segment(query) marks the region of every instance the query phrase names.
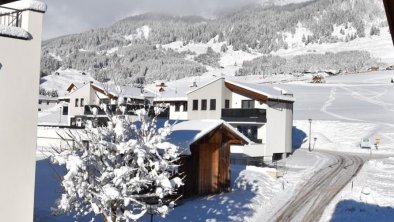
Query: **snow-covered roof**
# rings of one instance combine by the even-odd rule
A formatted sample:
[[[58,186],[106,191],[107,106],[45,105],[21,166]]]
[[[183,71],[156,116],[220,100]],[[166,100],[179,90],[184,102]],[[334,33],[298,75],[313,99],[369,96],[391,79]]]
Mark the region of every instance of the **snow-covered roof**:
[[[52,101],[56,101],[59,99],[57,97],[53,97],[41,95],[39,95],[39,100]]]
[[[25,39],[30,39],[31,37],[31,36],[26,30],[22,29],[23,28],[9,26],[3,25],[0,24],[0,35],[13,37]]]
[[[191,153],[190,149],[190,145],[197,141],[221,125],[225,126],[235,134],[241,138],[249,144],[253,144],[254,143],[236,129],[224,121],[222,120],[189,120],[191,121],[186,121],[175,124],[172,129],[172,132],[169,137],[169,142],[173,143],[183,149],[183,153],[182,154],[186,155],[190,155]]]
[[[107,92],[113,96],[118,97],[118,92],[121,91],[121,96],[130,98],[139,99],[144,100],[142,99],[149,98],[153,98],[154,94],[148,90],[144,90],[143,94],[142,92],[141,94],[141,89],[136,87],[130,86],[123,86],[119,87],[115,85],[111,84],[106,84],[90,82],[88,83],[71,83],[67,89],[67,90],[71,90],[74,86],[78,89],[79,89],[88,84],[90,84],[95,87],[103,91],[103,92]],[[71,94],[76,91],[74,91],[69,94]]]
[[[142,99],[149,98],[153,98],[154,96],[154,94],[147,90],[143,90],[143,92],[141,92],[141,88],[139,88],[131,86],[123,86],[119,87],[115,85],[111,84],[105,84],[107,85],[93,83],[92,85],[101,89],[104,91],[107,91],[114,96],[119,96],[117,92],[121,91],[121,96],[130,98],[139,99],[144,100]]]
[[[187,78],[189,79],[177,80],[171,82],[167,82],[165,83],[166,87],[163,87],[164,91],[160,92],[161,85],[156,84],[148,86],[149,90],[153,92],[156,96],[155,101],[171,102],[172,101],[187,101],[187,93],[192,90],[204,85],[212,79],[198,78],[193,79],[191,78]],[[198,86],[194,86],[194,84],[196,85]]]
[[[34,0],[19,0],[21,1],[17,1],[2,5],[2,6],[14,9],[21,10],[32,10],[45,13],[47,9],[47,5],[43,2]],[[3,11],[0,11],[1,12],[2,12],[6,9],[0,9]]]
[[[85,83],[76,83],[74,82],[72,83],[68,86],[67,91],[71,91],[74,87],[77,89],[78,89],[84,86],[85,85],[87,84]]]
[[[289,94],[286,91],[281,89],[277,87],[274,87],[263,84],[246,83],[230,80],[225,80],[225,82],[254,92],[260,94],[264,95],[268,97],[268,99],[279,100],[294,102],[295,100],[292,96],[288,96],[285,94]]]
[[[226,78],[223,77],[218,77],[220,78],[215,78],[215,79],[204,84],[200,86],[188,91],[187,94],[189,94],[204,87],[213,83],[219,80],[224,79]]]

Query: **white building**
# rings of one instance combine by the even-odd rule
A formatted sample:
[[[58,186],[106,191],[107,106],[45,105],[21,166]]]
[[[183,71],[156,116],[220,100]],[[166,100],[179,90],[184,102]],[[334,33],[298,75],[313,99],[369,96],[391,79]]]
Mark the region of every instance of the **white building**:
[[[154,95],[151,93],[139,88],[129,86],[119,87],[112,85],[97,84],[90,82],[83,84],[76,84],[72,83],[67,89],[68,95],[58,99],[67,102],[67,105],[62,108],[67,109],[68,117],[68,122],[70,126],[75,126],[79,127],[84,125],[85,118],[94,117],[90,109],[90,108],[95,107],[99,109],[101,104],[113,105],[113,108],[116,109],[119,102],[126,105],[148,105],[152,102]],[[102,114],[106,113],[100,112]]]
[[[239,152],[247,155],[251,157],[263,157],[267,160],[275,160],[285,157],[292,152],[293,103],[295,101],[292,95],[278,88],[260,84],[245,83],[218,78],[214,80],[192,88],[184,86],[189,91],[185,95],[175,94],[169,90],[167,92],[163,91],[155,100],[158,102],[162,102],[170,104],[170,119],[179,120],[221,119],[226,121],[236,128],[255,143],[248,146],[238,147],[233,147],[233,152]],[[177,90],[182,92],[186,91]]]
[[[35,170],[37,117],[40,70],[41,39],[43,14],[46,10],[46,6],[43,2],[32,1],[1,1],[11,3],[0,5],[0,103],[2,107],[0,111],[0,173],[1,177],[0,190],[0,213],[2,221],[24,222],[33,221]]]

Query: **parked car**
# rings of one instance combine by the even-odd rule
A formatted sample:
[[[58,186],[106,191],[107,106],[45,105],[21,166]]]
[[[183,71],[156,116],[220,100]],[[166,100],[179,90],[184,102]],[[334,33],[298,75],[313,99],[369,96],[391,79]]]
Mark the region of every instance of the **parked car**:
[[[369,138],[362,138],[361,140],[360,147],[362,148],[366,148],[371,149],[371,142]]]

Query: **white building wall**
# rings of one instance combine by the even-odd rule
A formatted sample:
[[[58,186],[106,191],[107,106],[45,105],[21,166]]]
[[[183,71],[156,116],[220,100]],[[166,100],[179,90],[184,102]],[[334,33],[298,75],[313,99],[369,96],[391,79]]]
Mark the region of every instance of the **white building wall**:
[[[96,102],[94,92],[90,84],[86,84],[80,88],[69,95],[70,99],[68,114],[69,118],[80,115],[84,115],[84,106],[81,107],[81,99],[84,99],[84,105],[91,104],[90,102]],[[77,107],[75,103],[76,99],[78,99],[78,105]]]
[[[292,153],[292,130],[293,122],[292,109],[290,109],[286,103],[269,102],[269,107],[267,110],[267,147],[270,147],[273,153]]]
[[[189,112],[185,111],[184,110],[183,104],[182,106],[181,104],[180,111],[175,111],[175,105],[173,104],[172,103],[169,107],[169,119],[172,120],[188,120],[188,113]]]
[[[22,40],[6,37],[0,37],[0,62],[2,66],[0,70],[0,103],[2,107],[0,110],[0,166],[1,172],[0,193],[0,209],[1,221],[26,222],[33,221],[34,190],[35,174],[36,141],[37,125],[38,97],[39,88],[40,72],[41,37],[43,13],[28,11],[24,11],[22,15],[22,28],[29,32],[33,38],[29,40]]]
[[[188,116],[189,120],[208,119],[221,119],[221,110],[224,105],[224,95],[226,91],[224,88],[224,78],[220,78],[215,81],[188,94]],[[210,99],[216,99],[216,110],[210,110]],[[207,99],[207,110],[201,110],[202,99]],[[193,110],[193,100],[198,100],[198,110]],[[229,93],[226,93],[226,97],[229,97]]]

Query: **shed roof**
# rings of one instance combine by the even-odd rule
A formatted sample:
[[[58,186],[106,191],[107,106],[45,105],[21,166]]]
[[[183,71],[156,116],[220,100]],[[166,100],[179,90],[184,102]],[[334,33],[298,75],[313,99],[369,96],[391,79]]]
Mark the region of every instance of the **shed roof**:
[[[245,142],[249,144],[253,144],[254,143],[236,129],[224,121],[222,120],[189,120],[191,121],[186,121],[175,124],[172,129],[172,132],[169,137],[168,142],[172,143],[178,146],[184,150],[182,154],[187,155],[191,155],[190,146],[191,145],[196,142],[220,126],[223,125],[229,130]]]

